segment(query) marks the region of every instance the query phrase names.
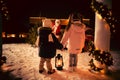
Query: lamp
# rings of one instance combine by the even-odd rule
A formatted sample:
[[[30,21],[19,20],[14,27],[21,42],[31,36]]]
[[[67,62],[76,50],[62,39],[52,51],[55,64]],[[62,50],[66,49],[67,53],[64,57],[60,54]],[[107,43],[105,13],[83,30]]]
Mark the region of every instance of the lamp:
[[[64,66],[63,62],[63,58],[62,55],[58,54],[55,58],[55,66],[57,69],[58,70],[63,70],[63,64]]]

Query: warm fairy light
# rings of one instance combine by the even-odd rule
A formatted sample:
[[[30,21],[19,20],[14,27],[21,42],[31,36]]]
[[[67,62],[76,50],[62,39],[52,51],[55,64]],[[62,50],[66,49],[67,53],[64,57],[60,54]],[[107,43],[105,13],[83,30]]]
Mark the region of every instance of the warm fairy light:
[[[26,38],[28,36],[25,34],[19,34],[19,37],[22,38]]]
[[[102,11],[105,11],[103,8]]]
[[[115,20],[114,16],[112,19],[113,20]]]
[[[5,12],[8,13],[8,11]]]
[[[7,14],[4,14],[4,16],[7,16]]]
[[[101,4],[100,8],[104,7],[102,6]]]
[[[62,65],[62,61],[60,59],[59,61],[58,59],[57,64],[58,67]]]
[[[15,37],[15,34],[7,34],[7,38],[14,37]]]
[[[112,25],[113,28],[115,28],[115,25]]]
[[[0,2],[3,3],[3,1],[1,0]]]
[[[96,50],[100,50],[97,48],[96,46]]]
[[[102,19],[102,16],[99,14],[97,14],[97,17],[100,19]]]
[[[5,32],[2,32],[2,37],[5,38],[6,36],[5,37]]]
[[[116,32],[116,30],[113,30],[113,32]]]
[[[12,38],[16,37],[16,34],[6,34],[6,32],[2,32],[2,37],[5,38],[5,37],[9,38],[14,37]],[[26,38],[27,36],[27,34],[23,33],[21,34],[19,34],[19,38]]]

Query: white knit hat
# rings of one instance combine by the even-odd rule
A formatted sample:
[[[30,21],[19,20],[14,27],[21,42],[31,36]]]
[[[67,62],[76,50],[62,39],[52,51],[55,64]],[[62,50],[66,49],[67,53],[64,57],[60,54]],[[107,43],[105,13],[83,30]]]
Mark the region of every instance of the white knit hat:
[[[44,19],[43,22],[43,27],[52,27],[52,21],[49,19]]]
[[[55,22],[56,23],[60,24],[60,20],[58,19],[56,19]]]

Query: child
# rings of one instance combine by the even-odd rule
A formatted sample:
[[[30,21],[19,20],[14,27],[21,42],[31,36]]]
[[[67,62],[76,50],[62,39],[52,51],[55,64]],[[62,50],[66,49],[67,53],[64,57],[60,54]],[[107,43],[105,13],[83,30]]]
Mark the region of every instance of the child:
[[[71,14],[69,17],[69,21],[68,26],[67,26],[65,31],[61,40],[61,44],[62,42],[63,46],[66,46],[66,42],[67,44],[67,45],[69,53],[69,71],[72,72],[70,71],[75,71],[75,68],[76,70],[78,60],[77,55],[79,53],[81,53],[83,46],[84,48],[85,38],[85,26],[82,22],[82,16],[79,15],[81,14],[76,13],[75,14]]]
[[[55,69],[52,69],[51,58],[53,58],[54,57],[56,52],[56,48],[55,47],[51,47],[51,43],[48,41],[53,41],[53,40],[50,35],[50,38],[49,35],[50,34],[52,33],[52,29],[50,28],[52,28],[52,24],[51,20],[47,19],[46,18],[43,22],[43,27],[39,28],[38,29],[39,34],[38,32],[39,37],[38,35],[35,45],[36,44],[37,47],[38,45],[39,49],[39,54],[40,60],[39,69],[39,73],[40,73],[44,72],[45,68],[44,70],[44,63],[46,62],[47,67],[48,71],[48,74],[53,74],[55,71]]]

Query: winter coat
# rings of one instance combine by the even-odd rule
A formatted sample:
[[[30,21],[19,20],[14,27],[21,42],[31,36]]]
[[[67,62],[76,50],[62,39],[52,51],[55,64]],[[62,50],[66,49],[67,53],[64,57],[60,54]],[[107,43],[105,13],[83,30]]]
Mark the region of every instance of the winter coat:
[[[64,32],[64,34],[61,41],[62,44],[65,45],[67,44],[67,46],[69,53],[76,54],[81,52],[83,47],[84,47],[85,37],[85,25],[83,24],[80,26],[76,26],[78,25],[71,24],[71,26],[69,30]]]
[[[52,29],[48,27],[41,27],[39,30],[39,55],[40,57],[49,58],[53,58],[55,56],[56,52],[56,48],[51,46],[54,44],[53,43],[48,41],[48,37],[50,33],[51,34],[52,33]]]

